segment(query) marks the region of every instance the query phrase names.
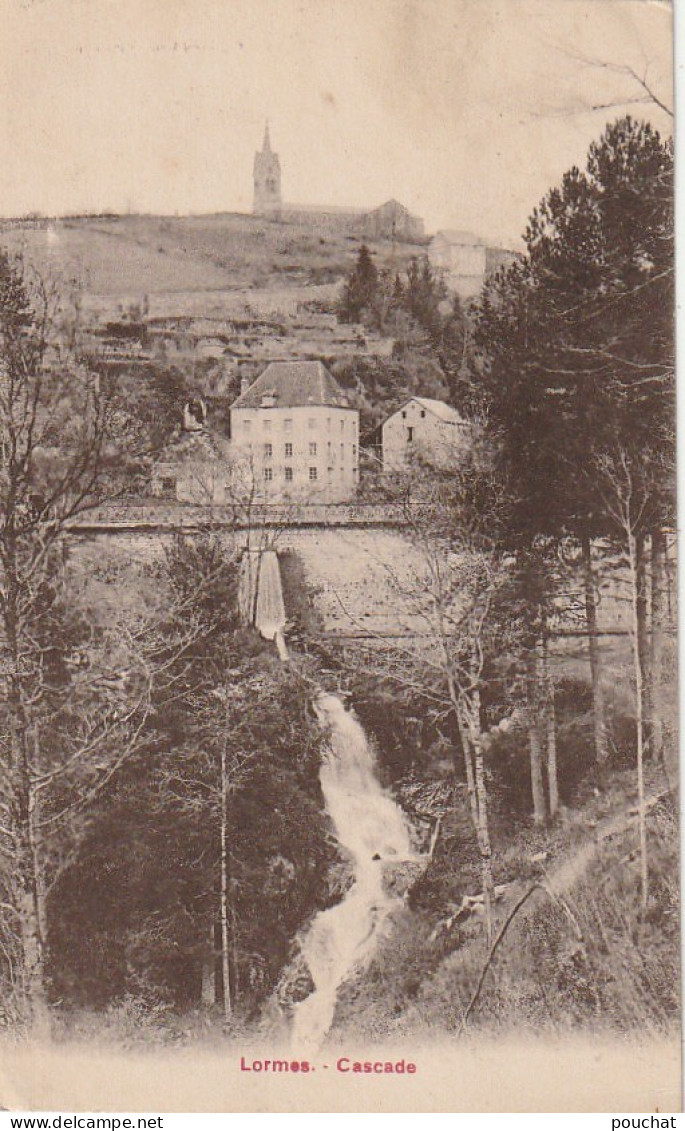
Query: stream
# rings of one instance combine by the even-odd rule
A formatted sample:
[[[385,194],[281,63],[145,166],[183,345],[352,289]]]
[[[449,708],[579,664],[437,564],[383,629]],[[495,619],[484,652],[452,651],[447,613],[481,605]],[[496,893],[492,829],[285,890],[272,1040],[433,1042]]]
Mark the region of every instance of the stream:
[[[383,862],[414,859],[407,821],[401,809],[380,785],[376,775],[374,754],[361,725],[336,695],[322,692],[317,695],[314,706],[319,719],[328,731],[328,742],[319,775],[326,810],[337,840],[351,863],[353,883],[338,904],[316,914],[301,940],[301,951],[314,985],[313,993],[294,1007],[291,1037],[292,1049],[299,1055],[319,1048],[333,1022],[339,988],[351,973],[371,959],[389,912],[399,901],[384,890]],[[254,622],[263,637],[275,641],[281,660],[289,659],[284,637],[286,619],[278,559],[275,551],[265,551],[260,558]]]
[[[381,787],[376,776],[373,752],[359,723],[336,696],[322,693],[316,701],[317,715],[330,729],[329,745],[319,774],[326,808],[339,844],[350,855],[354,881],[340,903],[317,914],[302,941],[301,950],[315,986],[311,995],[295,1007],[291,1040],[294,1052],[311,1051],[320,1046],[333,1021],[339,988],[349,975],[371,958],[388,914],[399,900],[385,893],[383,883],[383,862],[413,857],[407,822],[400,808]]]

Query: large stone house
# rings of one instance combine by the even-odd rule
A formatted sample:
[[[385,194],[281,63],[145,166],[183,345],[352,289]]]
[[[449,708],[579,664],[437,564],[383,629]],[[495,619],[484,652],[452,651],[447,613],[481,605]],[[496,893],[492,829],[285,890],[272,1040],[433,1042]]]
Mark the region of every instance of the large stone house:
[[[359,415],[326,367],[319,361],[271,362],[253,384],[246,386],[229,410],[230,438],[209,430],[203,401],[191,401],[184,409],[183,428],[154,467],[152,478],[152,494],[199,505],[233,505],[243,508],[254,503],[287,502],[335,503],[353,500],[358,485],[359,467]]]
[[[455,408],[439,400],[421,397],[412,397],[405,402],[383,422],[381,432],[383,470],[399,470],[408,466],[416,459],[436,467],[449,467],[470,442],[470,427]]]
[[[325,366],[320,361],[272,362],[250,387],[244,390],[230,409],[232,458],[253,481],[256,495],[262,501],[344,502],[353,498],[358,485],[359,451],[359,414]]]
[[[466,301],[475,297],[480,291],[486,279],[500,267],[511,263],[518,257],[518,253],[507,249],[488,246],[480,237],[468,232],[452,230],[441,230],[434,235],[429,244],[428,253],[431,265],[441,273],[449,289]]]

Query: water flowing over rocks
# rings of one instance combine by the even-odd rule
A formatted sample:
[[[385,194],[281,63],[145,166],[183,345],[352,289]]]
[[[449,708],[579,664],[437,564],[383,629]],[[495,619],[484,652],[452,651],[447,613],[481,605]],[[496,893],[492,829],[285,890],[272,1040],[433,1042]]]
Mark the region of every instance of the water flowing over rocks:
[[[320,779],[326,807],[339,843],[353,861],[354,882],[340,902],[316,915],[301,942],[301,951],[314,983],[315,991],[293,1008],[292,1049],[310,1051],[319,1047],[333,1021],[339,987],[352,973],[370,960],[391,911],[401,901],[387,881],[387,865],[394,869],[404,862],[414,859],[407,820],[399,807],[381,787],[375,774],[374,755],[361,726],[335,695],[322,694],[317,698],[316,709],[322,722],[329,728],[328,750],[321,769]]]

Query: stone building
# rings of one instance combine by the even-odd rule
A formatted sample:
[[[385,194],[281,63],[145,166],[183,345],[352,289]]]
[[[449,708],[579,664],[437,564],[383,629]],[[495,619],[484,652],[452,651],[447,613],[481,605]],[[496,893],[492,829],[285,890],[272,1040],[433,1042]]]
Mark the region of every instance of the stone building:
[[[488,246],[480,237],[468,232],[452,230],[441,230],[431,239],[428,250],[429,259],[434,268],[441,272],[449,289],[466,301],[478,295],[487,277],[492,274],[501,266],[510,264],[518,257],[518,253],[507,249]]]
[[[230,410],[232,459],[254,483],[255,495],[262,502],[292,500],[330,503],[348,501],[354,497],[358,485],[359,415],[324,365],[319,361],[272,362],[250,387],[243,391]]]
[[[365,215],[361,221],[360,232],[363,237],[371,239],[397,239],[406,242],[412,242],[424,236],[424,224],[422,219],[410,213],[408,209],[396,200],[391,199]]]
[[[455,459],[469,444],[470,433],[469,426],[455,408],[439,400],[412,396],[384,421],[381,430],[382,457],[384,470],[399,470],[409,465],[414,458],[437,467],[446,467],[453,463]]]
[[[152,474],[152,492],[154,496],[172,501],[205,506],[226,504],[234,499],[234,492],[229,442],[223,437],[205,430],[203,425],[201,429],[184,430],[172,440],[162,458],[156,462]]]
[[[268,216],[274,218],[280,218],[282,204],[281,197],[281,173],[279,156],[271,150],[268,122],[265,127],[262,150],[255,153],[253,170],[254,196],[253,210],[255,214]]]
[[[278,155],[272,151],[267,124],[261,151],[255,154],[253,171],[254,191],[253,214],[284,222],[307,226],[322,235],[340,235],[371,239],[396,239],[411,243],[424,237],[424,220],[411,214],[407,208],[395,200],[390,200],[373,210],[326,205],[303,205],[283,203],[281,191],[281,168]]]

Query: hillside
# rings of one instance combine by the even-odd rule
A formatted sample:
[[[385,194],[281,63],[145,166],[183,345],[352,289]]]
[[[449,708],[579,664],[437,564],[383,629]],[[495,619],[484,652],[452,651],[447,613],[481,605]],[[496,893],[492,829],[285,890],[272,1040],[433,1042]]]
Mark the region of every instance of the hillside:
[[[113,296],[139,296],[169,292],[214,292],[223,290],[268,289],[336,282],[350,268],[362,240],[357,237],[315,233],[308,227],[290,223],[275,223],[250,215],[226,214],[191,217],[121,216],[67,218],[54,220],[0,221],[0,242],[12,251],[23,251],[27,258],[39,270],[78,285],[88,295]],[[400,268],[422,249],[417,245],[379,241],[371,246],[378,266]]]

